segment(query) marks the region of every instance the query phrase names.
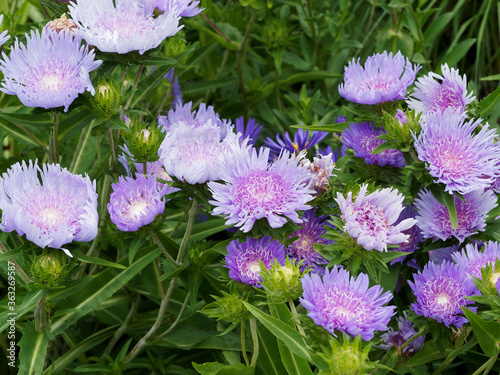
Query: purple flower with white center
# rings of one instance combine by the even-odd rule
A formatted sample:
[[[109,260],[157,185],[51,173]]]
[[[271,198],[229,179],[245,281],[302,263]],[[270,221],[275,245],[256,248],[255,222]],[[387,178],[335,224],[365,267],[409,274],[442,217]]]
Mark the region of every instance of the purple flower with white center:
[[[395,306],[383,306],[391,300],[393,296],[390,292],[383,293],[382,288],[378,285],[369,288],[369,277],[362,272],[356,277],[351,277],[349,272],[335,265],[330,272],[327,267],[322,278],[316,274],[307,274],[302,278],[303,296],[299,299],[301,304],[309,311],[308,315],[316,324],[321,326],[331,333],[336,336],[335,331],[342,332],[352,336],[361,335],[362,340],[369,341],[374,337],[374,331],[384,331],[388,329],[387,325],[394,314]]]
[[[367,195],[367,185],[363,184],[356,198],[355,202],[352,201],[352,192],[349,192],[346,198],[338,192],[336,200],[339,205],[345,225],[343,229],[349,236],[357,240],[358,244],[367,250],[387,251],[387,246],[399,244],[406,242],[409,238],[408,234],[402,232],[409,229],[417,222],[412,218],[405,219],[396,224],[403,207],[404,196],[395,189],[387,188],[379,190]]]
[[[238,240],[231,241],[227,247],[228,254],[225,258],[226,265],[229,269],[229,277],[234,280],[251,285],[260,289],[262,279],[260,273],[261,270],[259,260],[263,263],[266,268],[270,269],[276,259],[281,265],[285,265],[285,253],[284,246],[278,241],[273,239],[269,236],[263,236],[260,240],[247,237],[246,241],[240,244]]]
[[[456,191],[463,194],[476,190],[481,190],[489,187],[495,178],[499,177],[500,173],[498,166],[500,162],[500,148],[493,142],[497,132],[486,124],[477,134],[473,135],[474,130],[481,125],[482,119],[465,121],[465,116],[447,112],[445,116],[439,115],[429,115],[422,124],[422,131],[415,140],[415,147],[419,159],[425,162],[431,176],[437,178],[436,182],[446,184],[445,191],[451,192]]]
[[[285,150],[273,163],[268,163],[270,149],[263,147],[258,154],[255,149],[248,150],[244,149],[234,153],[230,163],[220,164],[220,177],[225,183],[209,182],[208,186],[213,195],[213,200],[209,202],[216,207],[213,211],[214,215],[226,215],[226,225],[235,225],[241,228],[244,233],[251,230],[256,220],[266,218],[272,228],[282,227],[288,219],[298,224],[303,222],[297,214],[296,210],[308,210],[312,206],[305,204],[313,199],[314,190],[310,190],[306,185],[310,173],[298,165],[305,154],[301,153],[297,156],[291,155]]]
[[[0,34],[0,46],[2,46],[10,37],[10,35],[8,35],[8,31],[6,30]],[[3,21],[3,15],[4,14],[0,15],[0,25],[1,25]]]
[[[376,154],[372,154],[374,149],[386,142],[378,138],[379,135],[386,134],[385,130],[383,128],[375,129],[373,123],[363,122],[359,124],[355,123],[351,123],[348,129],[347,127],[342,134],[342,141],[343,145],[354,150],[354,156],[364,159],[366,164],[383,166],[387,165],[395,167],[404,167],[406,164],[403,156],[402,151],[394,149],[386,150]]]
[[[166,172],[161,161],[159,160],[152,162],[146,162],[146,174],[165,181],[169,182],[173,180]],[[165,195],[181,190],[175,187],[166,185],[167,187]],[[144,174],[144,165],[140,163],[133,163],[139,173]],[[164,186],[165,184],[159,181],[156,181],[160,188]]]
[[[395,55],[385,52],[368,57],[363,67],[359,64],[359,57],[357,63],[354,58],[345,68],[344,73],[344,83],[340,84],[338,89],[341,96],[354,103],[371,105],[391,101],[399,100],[405,98],[406,90],[414,81],[417,73],[421,67],[420,65],[412,66],[408,58],[406,58],[399,52]]]
[[[435,250],[431,250],[427,253],[429,253],[429,260],[434,263],[436,264],[440,264],[446,261],[452,262],[453,261],[452,256],[453,253],[459,250],[459,246],[457,245],[453,245],[453,246],[441,248]]]
[[[68,5],[71,17],[78,26],[77,33],[91,45],[95,46],[102,52],[111,52],[123,54],[133,51],[137,51],[141,54],[148,50],[158,47],[163,40],[177,33],[183,27],[179,27],[179,11],[175,8],[156,16],[154,14],[155,7],[152,0],[78,0]]]
[[[165,206],[165,202],[163,199],[166,193],[167,185],[160,187],[153,176],[147,176],[137,173],[136,178],[120,176],[118,183],[112,185],[113,191],[110,196],[110,200],[107,206],[111,221],[122,231],[136,231],[141,227],[153,222],[156,216],[163,213]]]
[[[174,74],[174,69],[171,69],[163,78],[167,78],[172,86],[172,90],[173,100],[171,104],[171,108],[176,108],[178,106],[182,106],[183,104],[183,95],[180,86],[179,81],[177,76],[175,76],[175,78],[173,82],[172,83],[172,78]]]
[[[299,261],[304,260],[303,269],[308,266],[312,266],[316,269],[320,268],[319,266],[330,263],[328,261],[313,249],[313,244],[330,244],[334,242],[321,237],[326,233],[325,225],[327,216],[316,216],[315,211],[317,211],[313,209],[305,212],[302,218],[304,222],[301,226],[302,227],[291,234],[288,238],[299,237],[291,244],[286,249],[288,255],[293,258]]]
[[[309,139],[309,131],[302,129],[298,129],[294,136],[294,140],[292,141],[287,131],[284,135],[284,140],[281,139],[279,134],[276,135],[276,142],[268,136],[264,144],[267,147],[269,147],[273,157],[277,157],[283,150],[285,150],[291,153],[298,153],[302,151],[307,150],[311,148],[325,138],[328,134],[328,132],[313,131],[310,141]]]
[[[485,244],[483,251],[478,250],[477,244],[467,244],[462,252],[456,252],[451,255],[456,264],[468,274],[477,278],[481,279],[481,269],[489,264],[494,267],[496,259],[500,259],[500,244],[497,242],[490,241]]]
[[[417,333],[412,324],[407,318],[407,315],[405,311],[404,316],[397,317],[398,325],[398,331],[394,331],[391,327],[388,332],[380,336],[383,341],[384,341],[385,345],[380,345],[381,348],[388,350],[393,346],[400,348],[406,342],[414,335]],[[406,355],[410,355],[412,356],[421,349],[423,345],[425,340],[425,336],[420,336],[415,339],[407,346],[403,349],[402,353]]]
[[[312,164],[308,159],[304,159],[301,161],[301,165],[309,170],[310,174],[308,185],[309,188],[315,190],[319,194],[326,190],[328,190],[329,186],[329,180],[332,175],[335,168],[335,164],[332,160],[332,154],[325,155],[327,156],[314,157]]]
[[[200,1],[192,0],[153,0],[153,6],[157,8],[162,12],[172,12],[177,11],[181,17],[192,17],[197,15],[204,9],[196,7],[199,5]]]
[[[62,248],[62,246],[73,241],[80,241],[87,242],[93,240],[97,234],[98,224],[96,184],[86,176],[75,175],[56,164],[44,164],[41,168],[30,160],[29,165],[24,162],[14,164],[0,179],[0,210],[2,214],[2,221],[0,225],[0,230],[7,232],[15,231],[21,236],[26,234],[26,238],[42,248],[49,247],[63,250],[67,255],[71,256],[68,250]]]
[[[30,107],[41,107],[48,109],[63,106],[66,112],[70,105],[82,92],[89,91],[94,95],[95,91],[89,77],[89,72],[100,66],[102,60],[94,60],[94,52],[81,45],[81,39],[75,37],[68,31],[55,32],[45,28],[41,32],[32,30],[30,35],[26,34],[26,45],[20,43],[17,38],[11,50],[9,58],[3,51],[0,63],[0,69],[4,76],[0,90],[10,95],[16,95],[23,104]]]
[[[416,302],[411,304],[411,310],[419,315],[436,320],[440,323],[444,323],[448,327],[452,324],[459,328],[468,321],[462,314],[461,307],[475,303],[465,298],[477,294],[477,290],[471,278],[456,265],[452,262],[444,261],[442,264],[437,264],[430,262],[425,266],[423,271],[414,275],[414,282],[408,281],[413,293],[416,297]],[[476,311],[476,307],[467,307],[471,310]]]
[[[257,140],[259,136],[261,130],[263,126],[258,124],[255,119],[249,118],[245,127],[243,117],[238,117],[235,122],[235,132],[241,134],[240,140],[241,139],[243,140],[249,138],[248,144],[253,146]]]
[[[419,249],[420,244],[423,240],[423,236],[418,226],[414,224],[412,227],[406,230],[402,231],[402,233],[408,235],[408,241],[403,243],[399,244],[399,248],[392,249],[398,251],[412,253]],[[415,208],[412,204],[412,206],[405,206],[398,219],[395,224],[397,225],[404,220],[410,218],[415,220],[417,213]],[[397,263],[401,263],[407,257],[404,255],[395,259],[391,261],[391,265]]]
[[[462,243],[468,237],[480,231],[484,231],[486,224],[487,213],[497,206],[497,196],[491,191],[484,191],[478,190],[463,195],[464,201],[454,195],[454,199],[457,215],[457,229],[453,229],[449,217],[448,211],[445,205],[438,202],[431,192],[426,189],[419,193],[419,197],[415,201],[415,205],[418,210],[417,223],[422,232],[424,238],[429,238],[446,240],[453,237],[457,238]]]
[[[466,76],[461,77],[458,70],[452,68],[450,69],[447,64],[441,65],[442,76],[435,73],[431,72],[426,76],[419,78],[415,84],[416,88],[407,101],[409,109],[415,109],[417,113],[422,113],[426,117],[431,114],[443,114],[448,110],[460,114],[466,111],[467,105],[471,103],[475,98],[472,93],[467,94],[467,85]]]

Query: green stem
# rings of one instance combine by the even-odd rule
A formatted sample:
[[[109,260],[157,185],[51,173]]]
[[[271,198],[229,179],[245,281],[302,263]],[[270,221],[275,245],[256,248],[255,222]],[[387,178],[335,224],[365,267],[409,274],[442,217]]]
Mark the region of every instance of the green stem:
[[[303,329],[296,318],[297,314],[296,306],[295,305],[293,299],[290,299],[289,302],[290,310],[294,319],[298,330],[300,334],[304,337],[306,337],[305,331]]]
[[[137,72],[134,82],[131,89],[134,90],[135,90],[139,82],[141,76],[144,69],[144,65],[140,65]],[[123,111],[126,111],[130,105],[132,101],[134,94],[132,94],[127,101],[123,109]]]
[[[46,297],[42,297],[39,301],[35,309],[34,314],[35,324],[35,328],[38,333],[42,332],[46,329],[47,325],[47,316],[45,305]]]
[[[246,342],[245,335],[245,320],[242,320],[240,324],[241,341],[242,353],[245,363],[247,367],[251,365],[250,364],[246,351],[246,347],[245,340]]]
[[[154,232],[151,232],[150,234],[152,238],[154,243],[161,249],[167,259],[173,264],[178,267],[181,266],[175,260],[167,251],[163,245]]]
[[[256,365],[259,354],[259,345],[257,329],[256,323],[257,319],[256,318],[252,318],[251,320],[250,318],[250,327],[253,344],[253,353],[251,362],[250,366],[255,367]]]
[[[184,257],[184,253],[187,247],[187,244],[192,232],[192,231],[196,217],[197,209],[197,203],[195,199],[193,198],[191,202],[191,207],[188,221],[185,233],[180,246],[178,255],[176,259],[177,263],[181,263]]]
[[[48,151],[49,147],[35,136],[34,134],[21,124],[19,123],[14,123],[14,125],[24,132],[28,137],[32,139],[35,143],[42,147],[45,151]]]
[[[173,237],[173,236],[179,228],[184,221],[191,207],[192,206],[188,205],[183,213],[183,214],[178,222],[172,231],[170,232],[169,237]]]
[[[177,325],[181,319],[189,301],[190,296],[190,292],[188,292],[183,303],[175,321],[172,324],[165,332],[157,336],[154,340],[157,340],[162,338],[169,334]]]
[[[423,329],[421,330],[409,338],[401,347],[401,352],[414,340],[419,337],[424,335],[424,331]]]
[[[104,358],[104,354],[110,354],[115,345],[122,336],[126,331],[130,322],[135,315],[137,311],[139,304],[140,300],[140,296],[137,296],[133,303],[129,312],[124,322],[115,333],[113,337],[107,345],[101,358]]]
[[[496,354],[489,359],[479,368],[471,375],[479,375],[484,369],[484,374],[487,374],[491,368],[492,368],[495,363],[498,356],[498,354]]]
[[[59,163],[59,150],[58,137],[59,117],[59,113],[55,111],[53,113],[53,123],[50,134],[49,143],[48,157],[49,163]]]
[[[83,151],[84,147],[87,143],[90,138],[92,127],[93,126],[89,125],[88,126],[84,128],[79,138],[79,140],[72,159],[70,167],[70,172],[74,173],[83,155]]]
[[[117,153],[116,146],[114,141],[113,130],[110,128],[108,128],[108,133],[112,155],[110,163],[110,171],[112,172],[116,172],[117,158]]]

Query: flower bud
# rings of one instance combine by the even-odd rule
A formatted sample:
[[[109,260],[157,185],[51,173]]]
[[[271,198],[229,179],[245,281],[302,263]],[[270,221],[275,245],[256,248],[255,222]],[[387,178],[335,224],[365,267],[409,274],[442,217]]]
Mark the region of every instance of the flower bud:
[[[122,103],[122,99],[120,94],[119,89],[115,88],[113,84],[103,80],[101,80],[96,87],[96,91],[94,96],[92,97],[91,102],[94,109],[103,117],[108,117],[113,115],[119,112],[120,107]]]
[[[300,279],[303,274],[301,271],[302,262],[297,262],[293,259],[287,258],[284,265],[280,265],[278,261],[275,262],[269,270],[262,266],[261,269],[262,285],[267,294],[276,302],[285,302],[291,299],[297,299],[302,293],[302,285]],[[308,273],[308,269],[304,273]]]
[[[63,13],[60,18],[50,21],[46,24],[46,27],[58,33],[65,30],[69,30],[69,32],[73,32],[77,28],[77,24],[72,20],[67,18],[65,13]]]
[[[135,120],[132,120],[129,126],[129,132],[125,132],[123,136],[126,144],[135,161],[139,163],[158,161],[158,150],[166,134],[155,124],[147,125]]]
[[[216,301],[209,304],[203,308],[202,312],[212,318],[216,318],[219,320],[225,320],[235,324],[249,317],[249,313],[243,303],[247,299],[246,296],[242,296],[234,292],[230,294],[222,291],[223,296],[221,297],[213,296]]]
[[[56,251],[55,252],[45,253],[45,252],[41,255],[36,257],[30,268],[30,275],[34,283],[42,285],[50,288],[55,287],[62,283],[67,276],[69,270],[68,268],[67,257],[62,252]]]
[[[352,342],[344,334],[342,344],[336,339],[332,337],[330,339],[330,348],[323,348],[324,353],[320,353],[320,355],[329,366],[328,370],[327,368],[321,370],[318,375],[355,375],[368,373],[369,371],[373,369],[373,363],[368,363],[368,355],[371,348],[371,343],[363,349],[360,334]]]

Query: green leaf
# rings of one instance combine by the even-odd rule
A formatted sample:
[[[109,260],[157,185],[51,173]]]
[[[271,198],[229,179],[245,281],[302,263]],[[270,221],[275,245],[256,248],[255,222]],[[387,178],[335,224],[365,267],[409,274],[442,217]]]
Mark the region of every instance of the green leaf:
[[[442,195],[444,203],[447,208],[449,215],[450,222],[452,226],[453,230],[456,230],[458,225],[458,221],[456,209],[454,199],[454,195],[444,192]]]
[[[142,101],[157,84],[168,72],[175,64],[174,63],[160,66],[152,73],[141,80],[138,85],[130,106],[132,108],[136,107],[138,103]]]
[[[74,137],[86,126],[93,120],[98,116],[87,109],[85,109],[75,113],[61,121],[59,125],[58,139],[62,141],[70,139]]]
[[[497,108],[499,104],[500,98],[500,85],[495,91],[490,94],[485,98],[479,102],[479,107],[481,108],[481,112],[480,113],[482,118],[488,118],[495,108]]]
[[[408,366],[415,367],[432,361],[436,361],[447,356],[451,350],[447,349],[444,353],[441,353],[436,344],[433,340],[428,340],[424,345],[417,353],[417,354],[408,361]]]
[[[76,259],[80,260],[81,262],[86,263],[104,266],[107,267],[111,267],[121,269],[126,269],[128,268],[124,265],[120,264],[111,262],[103,259],[94,257],[90,257],[84,254],[77,250],[72,252],[72,253]]]
[[[306,130],[317,131],[322,131],[336,133],[341,133],[348,127],[350,123],[348,122],[343,122],[341,123],[332,124],[316,125],[293,125],[290,127],[295,128],[301,128]]]
[[[500,81],[500,74],[495,74],[497,75],[493,75],[480,78],[481,81]]]
[[[148,65],[159,66],[168,65],[172,66],[176,64],[177,60],[171,58],[165,57],[149,57],[146,59],[139,60],[142,65]]]
[[[22,253],[22,249],[20,248],[16,248],[18,249],[10,250],[8,252],[1,254],[0,255],[0,262],[3,262],[16,257]]]
[[[500,343],[500,323],[493,321],[486,321],[481,318],[474,312],[462,306],[462,310],[465,316],[469,321],[481,347],[485,354],[489,356],[493,356],[498,355],[499,351]]]
[[[129,249],[129,265],[132,264],[132,263],[137,252],[142,246],[146,240],[142,237],[134,237],[134,238],[131,243]]]
[[[371,154],[378,154],[386,150],[396,149],[397,144],[396,142],[386,141],[385,141],[372,151]]]
[[[204,375],[254,375],[255,367],[247,367],[243,364],[227,365],[216,362],[209,362],[202,364],[198,364],[192,361],[192,365],[199,374]]]
[[[39,300],[45,296],[47,292],[47,290],[36,289],[38,290],[33,290],[28,293],[24,299],[20,306],[16,306],[15,312],[16,314],[16,320],[18,320],[26,314],[33,311],[37,304]],[[6,321],[9,317],[8,312],[8,310],[0,313],[0,332],[4,332],[7,327],[9,323]]]
[[[450,66],[456,66],[459,61],[466,55],[469,50],[476,42],[476,38],[469,38],[471,39],[466,39],[459,43],[454,46],[448,50],[445,56],[440,63],[440,65],[446,63]]]
[[[50,340],[49,330],[47,329],[40,333],[35,330],[34,324],[31,324],[22,330],[22,337],[19,343],[20,350],[19,359],[20,363],[19,370],[19,374],[26,374],[35,375],[42,374],[45,358],[47,351],[48,344]]]
[[[264,326],[260,325],[257,327],[257,331],[259,340],[259,356],[258,360],[264,371],[266,375],[281,375],[286,373],[286,370],[283,364],[277,344],[277,339]]]
[[[2,130],[9,135],[14,138],[26,144],[32,145],[37,147],[41,146],[30,137],[13,122],[8,120],[4,117],[4,113],[0,113],[0,131]]]

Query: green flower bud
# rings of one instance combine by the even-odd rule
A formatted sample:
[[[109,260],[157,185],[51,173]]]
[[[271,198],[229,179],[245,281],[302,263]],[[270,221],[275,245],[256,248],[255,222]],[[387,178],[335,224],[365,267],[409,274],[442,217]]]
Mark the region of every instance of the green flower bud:
[[[368,355],[371,348],[371,344],[362,349],[361,337],[358,335],[352,342],[344,335],[341,343],[336,339],[332,337],[330,339],[330,348],[323,347],[323,353],[319,354],[325,362],[325,366],[321,370],[318,375],[359,375],[368,373],[373,370],[376,364],[368,361]]]
[[[36,256],[30,268],[30,276],[34,283],[42,286],[51,288],[59,285],[64,281],[68,274],[69,269],[66,255],[59,251],[53,251],[48,253],[44,252],[41,256]]]
[[[234,292],[232,294],[226,293],[222,291],[223,297],[212,296],[216,301],[205,306],[202,310],[203,313],[212,318],[216,318],[219,320],[224,320],[235,324],[247,319],[250,315],[242,302],[247,300],[247,296],[242,296]]]
[[[95,95],[91,99],[92,106],[97,112],[100,116],[104,117],[108,117],[113,115],[119,112],[120,107],[122,103],[122,100],[119,89],[112,84],[101,79],[96,87]]]
[[[123,132],[123,137],[125,142],[133,156],[134,160],[139,163],[156,161],[159,158],[158,153],[159,148],[165,136],[165,132],[163,132],[157,124],[152,124],[148,126],[138,121],[132,120],[130,124],[128,132]]]
[[[290,260],[287,256],[285,265],[281,266],[276,260],[270,269],[266,269],[262,263],[261,267],[262,287],[271,298],[276,302],[284,302],[296,299],[302,295],[302,285],[300,280],[303,275],[310,271],[306,269],[303,273],[300,269],[303,262],[298,263],[294,260]]]

